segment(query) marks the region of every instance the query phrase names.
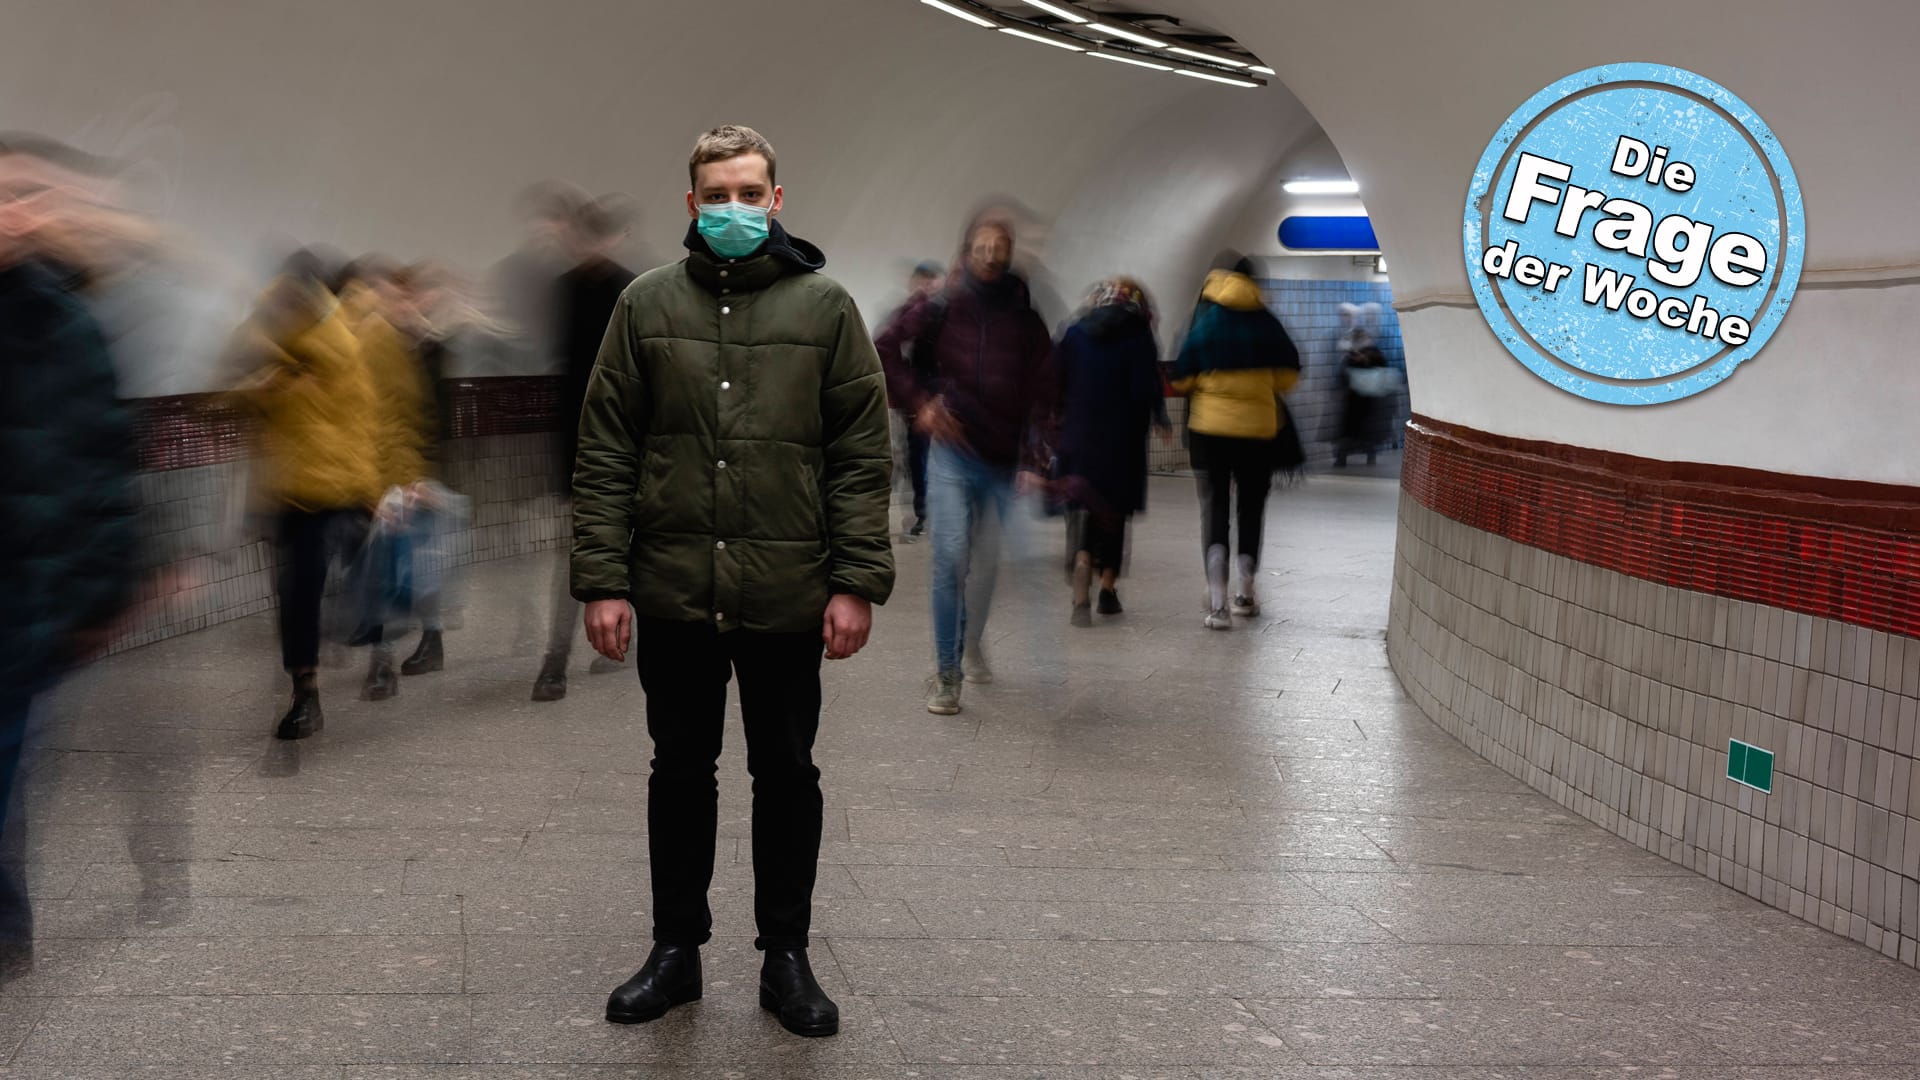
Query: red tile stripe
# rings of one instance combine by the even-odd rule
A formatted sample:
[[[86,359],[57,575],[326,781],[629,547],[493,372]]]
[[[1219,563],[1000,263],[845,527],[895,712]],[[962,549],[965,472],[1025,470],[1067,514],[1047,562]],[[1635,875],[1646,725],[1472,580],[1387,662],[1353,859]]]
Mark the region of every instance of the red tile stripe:
[[[197,394],[132,400],[130,404],[135,414],[135,438],[143,471],[161,471],[219,464],[244,458],[252,443],[254,423],[247,411],[225,394]],[[552,375],[528,377],[491,377],[453,380],[444,388],[451,413],[451,437],[464,438],[556,431],[561,379]]]
[[[1875,527],[1862,521],[1909,522],[1920,520],[1920,489],[1874,486],[1870,497],[1825,505],[1807,495],[1808,478],[1782,476],[1776,485],[1750,470],[1726,470],[1741,477],[1737,487],[1690,466],[1695,476],[1685,481],[1649,479],[1648,470],[1622,464],[1645,461],[1555,444],[1527,444],[1417,417],[1408,426],[1400,485],[1422,505],[1453,520],[1527,545],[1643,579],[1911,636],[1920,636],[1920,529]]]

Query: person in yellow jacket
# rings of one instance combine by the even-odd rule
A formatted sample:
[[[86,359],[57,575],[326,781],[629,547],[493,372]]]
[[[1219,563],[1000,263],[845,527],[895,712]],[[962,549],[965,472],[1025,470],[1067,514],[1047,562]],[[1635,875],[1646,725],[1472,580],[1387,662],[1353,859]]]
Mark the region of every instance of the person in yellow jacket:
[[[303,739],[322,730],[323,716],[316,684],[323,595],[330,560],[340,547],[358,542],[384,487],[376,447],[376,390],[359,342],[326,284],[318,258],[304,252],[291,258],[234,336],[229,359],[247,372],[233,395],[260,420],[257,492],[277,510],[279,628],[283,665],[293,681],[293,702],[274,732],[281,739]]]
[[[1240,258],[1231,269],[1216,269],[1208,275],[1189,331],[1174,366],[1172,388],[1189,396],[1188,426],[1190,447],[1202,502],[1204,555],[1208,590],[1207,628],[1231,630],[1233,616],[1252,617],[1260,613],[1256,587],[1266,503],[1276,465],[1275,443],[1288,419],[1281,401],[1299,379],[1299,354],[1279,320],[1266,309],[1249,261]],[[1228,567],[1231,519],[1238,516],[1238,564],[1240,587],[1228,602]],[[1237,516],[1232,504],[1237,489]]]
[[[410,323],[409,300],[392,270],[375,260],[350,264],[335,280],[343,317],[356,338],[374,393],[374,406],[369,417],[369,439],[382,494],[378,504],[388,513],[394,504],[384,497],[398,488],[404,494],[429,477],[428,451],[436,435],[432,393],[412,343],[396,325]],[[368,671],[360,696],[366,701],[386,700],[398,692],[391,642],[386,639],[383,613],[373,600],[384,581],[361,582],[368,604],[363,623],[348,644],[372,646]],[[436,667],[441,659],[436,652],[432,659]],[[437,631],[432,641],[437,651]]]

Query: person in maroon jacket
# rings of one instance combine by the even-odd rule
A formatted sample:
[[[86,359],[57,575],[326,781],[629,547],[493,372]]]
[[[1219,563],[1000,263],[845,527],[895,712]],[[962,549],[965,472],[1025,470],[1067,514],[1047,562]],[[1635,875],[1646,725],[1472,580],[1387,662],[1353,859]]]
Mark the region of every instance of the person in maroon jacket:
[[[968,225],[960,273],[945,288],[913,301],[875,343],[888,374],[890,396],[928,437],[927,496],[933,543],[932,606],[936,667],[928,702],[929,713],[957,715],[963,678],[988,683],[992,676],[982,645],[997,567],[993,558],[974,559],[978,529],[997,529],[1009,510],[1016,484],[1036,485],[1042,468],[1045,427],[1055,412],[1059,383],[1051,361],[1051,335],[1032,303],[1027,283],[1010,269],[1015,242],[1011,224],[997,217],[981,216]]]

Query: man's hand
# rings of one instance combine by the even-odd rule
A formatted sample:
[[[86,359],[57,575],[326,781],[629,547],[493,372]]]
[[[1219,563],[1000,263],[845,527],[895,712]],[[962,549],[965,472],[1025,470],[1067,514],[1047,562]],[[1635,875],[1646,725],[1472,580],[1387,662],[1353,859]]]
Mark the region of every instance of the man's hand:
[[[826,646],[825,659],[840,660],[852,657],[864,648],[870,635],[872,619],[872,606],[867,600],[848,594],[837,594],[830,600],[824,616],[823,637]]]
[[[589,643],[599,654],[615,662],[623,662],[631,643],[633,616],[628,600],[621,598],[590,601],[585,604],[584,621]]]
[[[963,443],[963,435],[959,424],[940,399],[934,398],[922,406],[915,419],[915,426],[933,440],[950,445]]]

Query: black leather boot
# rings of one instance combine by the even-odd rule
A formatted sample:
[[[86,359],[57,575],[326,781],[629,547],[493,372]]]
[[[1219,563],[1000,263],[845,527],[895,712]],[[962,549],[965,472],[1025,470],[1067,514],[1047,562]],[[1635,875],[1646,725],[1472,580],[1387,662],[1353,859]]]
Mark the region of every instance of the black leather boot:
[[[661,1017],[672,1007],[700,1000],[702,993],[701,965],[697,948],[656,943],[645,964],[634,976],[614,990],[608,999],[606,1017],[610,1022],[625,1024],[644,1023]]]
[[[393,668],[391,653],[387,646],[378,643],[373,648],[368,672],[360,696],[363,701],[382,701],[395,696],[399,689],[398,679]]]
[[[549,656],[545,662],[536,680],[531,697],[533,702],[548,702],[561,700],[566,696],[567,688],[566,659]]]
[[[783,1027],[792,1033],[806,1037],[823,1037],[837,1034],[839,1027],[838,1007],[824,992],[814,978],[805,950],[769,950],[766,954],[761,975],[760,1000],[761,1007],[774,1013]]]
[[[442,632],[438,630],[425,630],[416,649],[402,664],[400,670],[402,675],[408,676],[439,671],[444,667]]]
[[[280,720],[275,732],[275,737],[282,740],[296,740],[306,738],[321,731],[324,721],[315,677],[311,672],[294,676],[293,702],[289,710]]]

